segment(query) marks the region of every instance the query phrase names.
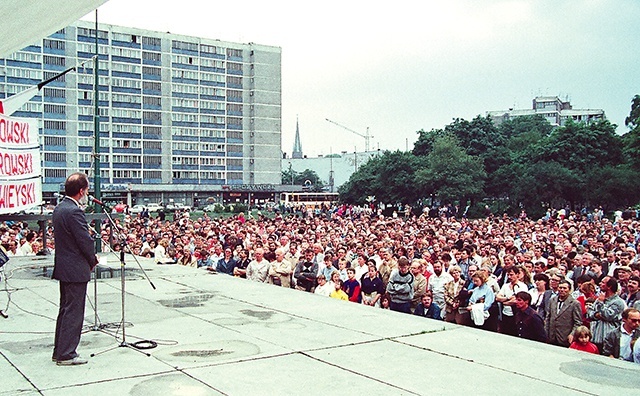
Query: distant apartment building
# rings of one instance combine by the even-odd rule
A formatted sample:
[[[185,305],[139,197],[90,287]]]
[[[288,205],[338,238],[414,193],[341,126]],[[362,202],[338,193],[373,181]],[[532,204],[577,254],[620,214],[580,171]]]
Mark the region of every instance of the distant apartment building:
[[[244,199],[248,196],[274,198],[281,182],[281,48],[251,43],[237,43],[109,25],[100,25],[97,33],[99,45],[100,187],[105,199],[138,203],[174,200],[193,204],[207,197]],[[47,199],[60,190],[67,175],[79,170],[87,173],[92,181],[94,176],[94,63],[90,61],[48,85],[13,116],[38,119],[42,158],[43,194]],[[95,53],[96,32],[93,22],[80,21],[0,60],[0,98],[11,96],[59,73],[67,68],[89,60]]]
[[[605,119],[605,114],[603,109],[573,109],[569,101],[562,101],[558,96],[542,96],[534,98],[531,109],[513,109],[493,111],[488,111],[487,114],[493,121],[497,125],[503,122],[516,117],[539,114],[543,116],[552,126],[563,126],[569,118],[577,122],[583,122],[587,124]]]

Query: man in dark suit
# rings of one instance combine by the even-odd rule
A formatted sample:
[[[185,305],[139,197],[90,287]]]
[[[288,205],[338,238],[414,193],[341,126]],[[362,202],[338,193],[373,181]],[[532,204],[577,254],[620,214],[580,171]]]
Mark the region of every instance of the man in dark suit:
[[[558,286],[558,294],[552,297],[549,302],[545,324],[545,329],[548,337],[548,341],[552,344],[567,347],[571,344],[573,331],[583,323],[581,306],[579,302],[570,295],[571,291],[571,286],[570,282],[566,280],[561,280]]]
[[[68,177],[65,183],[65,197],[56,207],[53,214],[53,219],[55,243],[55,252],[53,278],[59,280],[60,294],[60,305],[56,325],[53,358],[60,366],[84,364],[88,362],[77,354],[76,349],[79,343],[84,320],[85,296],[92,269],[99,262],[95,252],[94,240],[90,235],[84,213],[81,204],[86,203],[89,189],[89,182],[87,176],[82,173],[74,173]]]

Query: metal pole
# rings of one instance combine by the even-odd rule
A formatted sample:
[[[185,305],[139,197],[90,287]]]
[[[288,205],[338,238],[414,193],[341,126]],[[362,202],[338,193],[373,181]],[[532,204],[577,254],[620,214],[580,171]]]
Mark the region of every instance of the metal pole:
[[[98,11],[96,8],[95,15],[95,47],[94,70],[94,195],[99,201],[101,197],[100,185],[101,183],[100,176],[100,132],[99,107],[99,51],[98,47],[99,43],[98,30]],[[96,238],[96,251],[101,253],[101,238]],[[94,229],[95,228],[99,237],[101,231],[100,222],[96,221]],[[101,213],[102,209],[101,205],[95,205],[95,209],[96,213]]]

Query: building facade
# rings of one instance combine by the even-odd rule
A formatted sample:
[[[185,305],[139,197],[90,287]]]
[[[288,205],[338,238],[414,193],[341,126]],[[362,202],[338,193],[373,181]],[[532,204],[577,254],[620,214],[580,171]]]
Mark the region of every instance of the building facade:
[[[573,109],[570,101],[562,101],[558,96],[543,96],[534,98],[531,109],[513,109],[493,111],[488,111],[487,113],[496,125],[515,117],[540,114],[553,126],[562,126],[570,119],[576,122],[583,122],[587,124],[605,119],[605,114],[603,109]]]
[[[281,48],[250,43],[244,44],[101,24],[98,31],[100,139],[99,148],[101,192],[106,200],[134,203],[177,201],[192,205],[212,196],[219,201],[226,195],[241,200],[248,195],[271,197],[280,189],[281,175]],[[43,195],[46,200],[59,191],[67,175],[77,170],[86,172],[93,182],[95,149],[94,126],[94,74],[92,58],[95,53],[96,33],[93,22],[79,21],[0,61],[0,97],[8,97],[53,76],[74,65],[83,65],[46,86],[13,116],[39,119],[43,177]]]

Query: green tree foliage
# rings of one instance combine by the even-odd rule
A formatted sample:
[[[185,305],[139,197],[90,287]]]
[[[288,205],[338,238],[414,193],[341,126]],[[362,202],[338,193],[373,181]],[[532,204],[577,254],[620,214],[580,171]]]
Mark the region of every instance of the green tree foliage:
[[[640,95],[635,95],[632,101],[630,115],[625,119],[625,123],[631,130],[623,136],[625,162],[631,166],[635,171],[640,171]]]
[[[640,200],[640,94],[632,99],[630,115],[625,119],[630,131],[623,136],[616,135],[616,125],[604,120],[586,124],[568,120],[563,126],[554,128],[540,115],[513,118],[495,126],[489,117],[478,116],[470,121],[458,118],[444,128],[418,131],[418,138],[411,153],[386,153],[361,167],[339,191],[346,202],[363,203],[366,196],[375,195],[379,201],[390,203],[399,202],[411,204],[417,200],[433,196],[443,203],[481,198],[493,200],[514,214],[524,207],[531,216],[541,215],[549,206],[557,208],[568,204],[574,209],[599,206],[611,209],[637,204]]]
[[[394,151],[396,152],[385,151],[380,155],[372,158],[359,168],[357,172],[353,174],[347,183],[340,187],[338,191],[341,195],[341,200],[345,202],[363,204],[367,196],[374,195],[379,202],[392,203],[412,203],[420,197],[414,183],[415,171],[422,167],[423,160],[409,152]]]
[[[549,161],[555,161],[567,167],[584,173],[589,169],[595,166],[615,165],[622,162],[622,142],[619,136],[615,133],[616,126],[605,119],[588,125],[568,120],[564,126],[556,128],[544,142],[544,151],[542,155],[543,159]]]
[[[468,155],[453,135],[445,135],[435,139],[432,150],[427,157],[427,167],[417,171],[415,177],[415,183],[424,196],[434,196],[444,203],[448,203],[458,200],[465,200],[469,198],[476,198],[481,196],[485,174],[482,161],[479,157]]]
[[[324,183],[320,178],[314,170],[306,169],[302,172],[297,172],[290,168],[282,171],[281,182],[285,185],[309,185],[310,181],[313,191],[321,191],[324,187]]]

